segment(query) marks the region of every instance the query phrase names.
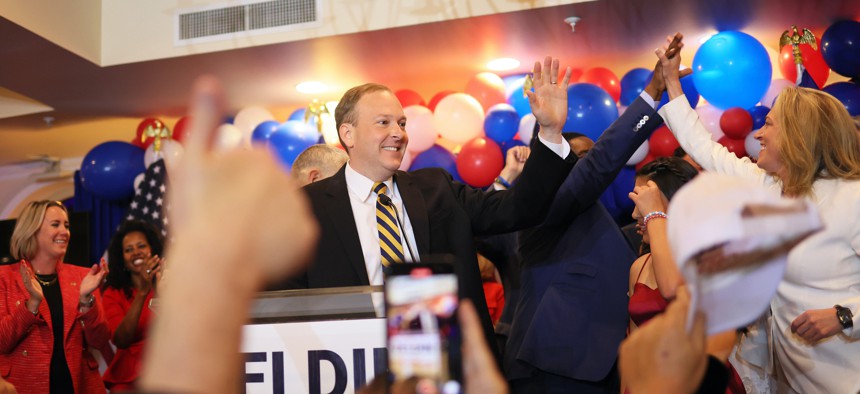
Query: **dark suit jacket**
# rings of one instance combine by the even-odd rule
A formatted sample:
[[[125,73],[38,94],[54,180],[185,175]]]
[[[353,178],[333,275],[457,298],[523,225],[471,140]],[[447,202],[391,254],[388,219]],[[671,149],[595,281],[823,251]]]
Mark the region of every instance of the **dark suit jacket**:
[[[544,217],[555,193],[573,166],[574,160],[564,160],[541,143],[537,145],[531,155],[516,186],[507,191],[484,191],[453,181],[450,174],[437,168],[419,170],[412,173],[397,171],[394,176],[415,236],[417,252],[421,257],[440,254],[449,254],[455,257],[460,297],[471,299],[480,314],[489,346],[494,350],[493,329],[487,310],[472,236],[510,232],[539,224]],[[307,272],[279,288],[319,288],[364,285],[369,284],[357,230],[349,199],[344,168],[330,178],[305,186],[322,231],[315,260]]]
[[[604,207],[597,202],[600,194],[609,185],[632,154],[662,121],[655,110],[639,97],[602,135],[587,156],[578,162],[559,190],[545,222],[534,229],[520,232],[520,250],[523,261],[520,299],[514,316],[504,362],[505,373],[509,379],[527,378],[536,369],[578,380],[598,381],[607,376],[616,359],[618,348],[626,333],[627,321],[627,291],[629,268],[635,257],[616,224]]]

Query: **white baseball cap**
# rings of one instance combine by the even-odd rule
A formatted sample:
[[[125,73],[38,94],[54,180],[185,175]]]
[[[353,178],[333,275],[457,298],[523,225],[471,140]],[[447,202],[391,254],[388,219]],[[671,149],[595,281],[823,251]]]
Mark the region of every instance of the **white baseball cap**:
[[[793,246],[823,227],[815,205],[806,199],[783,198],[779,190],[748,179],[703,172],[677,192],[668,207],[668,237],[672,253],[690,291],[692,301],[696,309],[707,314],[707,335],[747,326],[766,310],[784,274],[788,253]]]

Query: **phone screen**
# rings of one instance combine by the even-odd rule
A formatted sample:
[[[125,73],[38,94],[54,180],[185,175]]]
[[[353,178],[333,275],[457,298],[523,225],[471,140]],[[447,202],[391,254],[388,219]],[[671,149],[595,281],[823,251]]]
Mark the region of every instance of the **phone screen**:
[[[412,377],[418,378],[418,393],[429,392],[447,394],[462,393],[459,353],[460,336],[457,314],[458,301],[457,278],[451,266],[444,264],[399,264],[396,270],[388,276],[385,283],[389,372],[392,382],[408,379]]]

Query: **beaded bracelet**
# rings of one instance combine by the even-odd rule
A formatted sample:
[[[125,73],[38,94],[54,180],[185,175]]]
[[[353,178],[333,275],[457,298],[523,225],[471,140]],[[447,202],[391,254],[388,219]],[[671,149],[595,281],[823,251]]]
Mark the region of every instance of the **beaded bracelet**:
[[[652,219],[659,218],[667,219],[667,215],[665,212],[659,211],[654,211],[650,213],[649,213],[644,217],[643,222],[643,226],[646,230],[648,224]]]

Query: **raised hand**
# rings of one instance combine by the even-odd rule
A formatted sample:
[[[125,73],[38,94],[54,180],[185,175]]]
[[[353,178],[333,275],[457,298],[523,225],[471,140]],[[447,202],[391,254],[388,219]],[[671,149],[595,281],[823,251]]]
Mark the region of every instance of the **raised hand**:
[[[659,101],[663,93],[666,89],[666,84],[664,79],[662,63],[659,58],[655,65],[651,80],[644,90],[656,101]],[[679,55],[684,45],[682,41],[683,37],[682,33],[677,33],[673,36],[667,36],[667,45],[661,49],[664,52],[667,59],[671,59]],[[679,78],[690,74],[693,70],[687,69],[679,71]]]
[[[92,294],[103,282],[105,277],[108,272],[108,266],[105,260],[103,258],[99,264],[94,264],[90,269],[90,270],[81,281],[80,288],[80,300],[84,303],[88,302]]]
[[[666,212],[666,203],[665,198],[656,183],[650,180],[645,185],[635,187],[633,191],[629,193],[629,197],[635,204],[641,214],[646,215],[652,212],[659,211]]]
[[[525,163],[530,153],[530,148],[525,146],[516,146],[509,149],[506,155],[505,166],[500,173],[500,176],[510,184],[516,180],[522,172]]]
[[[540,125],[540,136],[556,144],[563,142],[561,132],[567,118],[568,101],[567,92],[571,71],[570,67],[567,68],[561,82],[557,80],[559,73],[559,60],[547,56],[542,67],[540,62],[535,62],[533,76],[534,93],[528,90],[527,94],[532,111]]]
[[[27,308],[32,312],[38,311],[38,308],[44,297],[42,289],[30,267],[28,262],[24,261],[20,264],[20,273],[22,277],[24,286],[30,297],[27,302]]]
[[[682,33],[677,33],[673,36],[667,36],[665,45],[654,50],[659,60],[658,62],[664,85],[669,94],[670,100],[683,94],[680,83],[680,78],[693,72],[690,69],[680,70],[681,60],[680,51],[684,45],[682,41],[683,37]],[[655,77],[658,71],[655,67]]]
[[[144,294],[148,294],[155,286],[155,279],[158,277],[162,267],[162,259],[157,255],[152,255],[144,263],[144,268],[140,273],[142,278],[140,291]]]

